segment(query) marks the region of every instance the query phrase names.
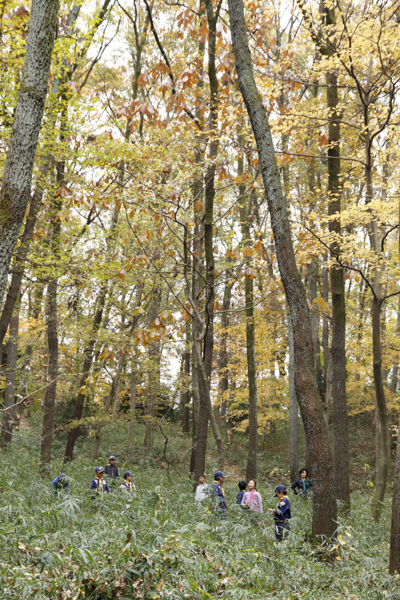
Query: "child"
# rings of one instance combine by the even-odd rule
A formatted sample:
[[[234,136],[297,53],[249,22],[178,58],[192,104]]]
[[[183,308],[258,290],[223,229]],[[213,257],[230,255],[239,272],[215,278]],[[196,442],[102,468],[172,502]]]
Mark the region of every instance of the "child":
[[[238,484],[239,490],[240,490],[236,497],[236,503],[239,505],[241,505],[242,500],[244,495],[245,495],[245,490],[247,486],[246,482],[244,481],[239,481]]]
[[[132,480],[133,473],[129,471],[126,471],[123,476],[124,480],[120,487],[120,490],[126,493],[129,493],[133,495],[135,494],[135,486]]]
[[[212,486],[211,493],[215,500],[215,504],[217,509],[217,512],[222,519],[226,519],[227,513],[227,505],[226,496],[223,487],[222,488],[226,475],[221,471],[217,471],[214,475],[214,481]]]
[[[295,481],[291,486],[291,488],[295,494],[301,496],[306,497],[309,495],[312,484],[311,480],[308,479],[308,473],[307,469],[303,468],[299,471],[300,478]]]
[[[275,520],[275,536],[278,541],[282,541],[287,535],[290,530],[289,522],[287,521],[291,518],[290,509],[290,503],[288,498],[286,489],[284,485],[278,484],[275,489],[274,497],[278,497],[278,501],[276,509],[268,509],[268,512],[272,512]]]
[[[254,480],[250,480],[247,485],[248,485],[248,490],[244,495],[241,502],[241,507],[248,507],[248,510],[252,512],[263,513],[263,509],[262,500],[260,493],[256,489],[256,483]]]
[[[95,472],[96,476],[91,482],[90,490],[96,491],[95,490],[102,493],[109,492],[109,489],[107,483],[105,479],[103,479],[102,474],[103,474],[105,469],[101,466],[97,467],[96,466]],[[96,496],[92,496],[93,499]]]
[[[69,494],[69,483],[67,475],[65,473],[61,473],[53,480],[52,485],[55,488],[53,492],[55,495],[59,491],[64,490],[65,494]]]
[[[198,477],[198,482],[199,482],[195,492],[195,496],[194,501],[197,502],[201,502],[205,500],[208,496],[208,486],[205,482],[206,478],[205,474],[200,474]]]

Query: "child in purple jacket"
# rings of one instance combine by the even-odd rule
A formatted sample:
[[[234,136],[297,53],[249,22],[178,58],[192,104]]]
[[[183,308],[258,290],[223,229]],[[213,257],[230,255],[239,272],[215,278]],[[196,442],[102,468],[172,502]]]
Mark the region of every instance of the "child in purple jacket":
[[[256,489],[256,483],[254,480],[250,480],[247,485],[249,491],[245,492],[241,502],[241,507],[248,507],[248,510],[252,512],[263,513],[263,509],[262,500],[260,493]]]

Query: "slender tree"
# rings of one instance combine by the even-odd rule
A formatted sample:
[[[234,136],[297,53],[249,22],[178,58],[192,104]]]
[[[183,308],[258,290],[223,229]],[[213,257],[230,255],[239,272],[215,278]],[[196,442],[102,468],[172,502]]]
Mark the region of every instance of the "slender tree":
[[[335,532],[337,512],[332,464],[328,442],[326,425],[316,383],[310,317],[305,291],[296,264],[285,199],[282,190],[270,128],[261,97],[255,83],[246,27],[242,0],[229,0],[229,6],[232,40],[240,89],[248,112],[257,146],[262,176],[271,219],[279,268],[289,307],[294,336],[295,378],[296,395],[298,400],[309,445],[313,468],[314,488],[313,517],[313,536],[331,535]]]

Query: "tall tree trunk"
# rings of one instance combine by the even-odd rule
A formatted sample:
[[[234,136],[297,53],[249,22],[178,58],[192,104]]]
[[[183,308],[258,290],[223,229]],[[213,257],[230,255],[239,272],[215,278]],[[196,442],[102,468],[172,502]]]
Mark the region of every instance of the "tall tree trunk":
[[[393,493],[392,512],[391,527],[390,556],[389,573],[393,574],[397,571],[400,574],[400,421],[399,419],[398,428],[397,447],[396,454],[395,469],[393,485]]]
[[[47,295],[47,306],[46,310],[47,324],[46,331],[47,335],[48,353],[47,386],[45,390],[43,406],[44,410],[42,432],[40,456],[40,472],[43,477],[47,476],[51,461],[51,451],[54,426],[54,418],[57,386],[58,366],[58,344],[57,321],[57,278],[52,278],[48,286]]]
[[[7,356],[6,379],[6,384],[4,396],[4,402],[2,428],[0,440],[0,447],[4,449],[9,442],[11,442],[13,429],[16,417],[16,390],[17,380],[16,373],[18,349],[19,310],[19,302],[15,308],[10,324],[9,338],[7,344]]]
[[[332,464],[329,448],[327,430],[316,382],[309,309],[303,284],[296,265],[286,204],[281,185],[269,123],[260,94],[255,83],[244,15],[243,0],[229,0],[229,7],[233,47],[240,88],[250,119],[257,146],[262,176],[271,219],[280,274],[289,306],[293,328],[295,355],[295,378],[296,396],[298,400],[309,445],[313,469],[314,500],[313,505],[313,536],[332,535],[336,528],[337,512]]]
[[[196,472],[204,472],[207,437],[208,417],[211,421],[212,428],[218,449],[219,460],[223,462],[223,454],[222,443],[218,425],[212,409],[210,392],[213,356],[214,332],[215,267],[214,263],[213,224],[215,188],[215,161],[218,151],[218,81],[216,69],[216,29],[220,7],[214,12],[212,0],[205,1],[208,24],[208,75],[210,83],[209,126],[209,158],[211,162],[206,171],[205,177],[204,210],[204,252],[206,265],[205,284],[205,296],[206,300],[205,313],[205,319],[206,329],[204,339],[204,356],[202,365],[198,363],[197,341],[194,340],[197,361],[200,398],[195,467]]]
[[[382,306],[382,282],[383,268],[382,263],[378,259],[382,253],[379,232],[379,225],[372,215],[369,231],[370,243],[371,248],[375,253],[377,260],[373,270],[372,324],[373,368],[376,406],[377,448],[377,458],[376,481],[372,511],[372,518],[378,522],[381,514],[387,482],[390,454],[389,413],[387,408],[382,370],[381,310]],[[365,132],[364,138],[366,159],[365,164],[366,206],[373,201],[373,182],[371,148],[372,144],[369,127],[369,89],[365,95],[366,108],[364,112]]]
[[[312,309],[311,312],[311,324],[315,365],[316,376],[319,393],[322,401],[324,395],[320,351],[319,330],[320,318],[319,311]],[[318,278],[318,259],[314,256],[309,266],[308,279],[309,300],[311,305],[313,305],[313,301],[317,298]]]
[[[228,367],[229,359],[228,355],[227,342],[229,322],[229,312],[234,284],[232,282],[232,271],[228,268],[226,271],[226,282],[224,288],[224,295],[222,304],[221,327],[221,335],[218,368],[219,379],[218,384],[218,393],[220,404],[220,420],[221,426],[225,431],[226,423],[226,398],[229,386],[228,373]]]
[[[325,387],[324,408],[325,419],[328,427],[329,424],[330,411],[332,395],[332,370],[331,351],[329,345],[329,319],[324,315],[323,322],[322,342],[323,346],[324,372]],[[323,274],[323,299],[326,305],[328,305],[329,299],[329,288],[328,269],[324,265]],[[326,261],[326,255],[324,258],[324,264]]]
[[[348,508],[350,504],[348,430],[347,402],[346,397],[346,362],[345,341],[346,319],[344,276],[343,268],[338,265],[333,265],[331,272],[332,315],[332,337],[331,352],[332,374],[333,424],[334,467],[336,495]],[[339,102],[337,76],[335,72],[328,72],[327,77],[327,105],[330,110],[329,125],[328,174],[329,207],[328,212],[330,216],[337,216],[328,222],[330,233],[335,235],[335,241],[331,245],[331,256],[333,260],[340,252],[339,240],[341,233],[340,215],[341,211],[340,152],[340,118],[337,113],[337,109]],[[327,10],[327,24],[335,22],[333,10]]]
[[[53,435],[58,371],[58,354],[59,356],[57,326],[58,318],[57,303],[58,285],[56,265],[60,257],[60,243],[61,227],[60,212],[62,208],[62,197],[59,193],[65,184],[65,164],[63,160],[56,165],[57,192],[52,198],[50,212],[50,249],[54,263],[47,290],[47,326],[46,330],[48,350],[48,365],[47,376],[48,382],[44,396],[44,410],[40,456],[40,471],[42,477],[47,477],[51,461],[51,452]],[[63,143],[67,129],[67,99],[62,89],[64,104],[61,114],[60,133],[60,142]]]
[[[134,436],[135,421],[136,401],[136,366],[132,360],[131,370],[130,387],[130,401],[129,424],[129,449],[133,454],[134,450],[134,445],[135,441]]]
[[[298,411],[298,404],[296,396],[295,383],[295,371],[294,342],[293,331],[291,323],[290,314],[288,314],[288,328],[289,350],[289,383],[290,405],[290,475],[291,481],[295,481],[298,477],[299,463],[299,434]]]
[[[193,341],[197,339],[199,325],[195,317],[192,321],[192,350],[191,355],[193,407],[192,432],[192,444],[190,460],[190,473],[205,473],[205,459],[207,443],[208,425],[208,416],[204,406],[200,412],[201,399],[200,392],[200,379],[195,349]],[[202,217],[203,181],[199,178],[194,182],[193,192],[194,228],[192,254],[192,275],[191,290],[188,275],[189,259],[185,260],[186,283],[186,297],[191,296],[196,307],[200,306],[200,296],[202,289],[202,274],[204,227]],[[201,129],[203,129],[202,99],[204,83],[204,66],[205,42],[201,37],[198,44],[197,63],[199,67],[198,80],[196,87],[199,94],[196,111],[196,121],[201,124]],[[206,141],[204,132],[196,134],[198,143],[195,149],[195,163],[200,165],[203,161],[203,155],[201,147]],[[203,0],[199,0],[199,19],[201,24],[205,9]],[[187,227],[186,225],[185,243],[187,246]],[[196,486],[198,476],[194,476],[194,485]],[[185,256],[188,256],[187,248],[184,249]]]
[[[183,393],[183,433],[189,433],[189,405],[191,397],[191,394],[189,386],[190,372],[191,374],[190,365],[190,322],[188,321],[186,325],[186,346],[183,358],[183,367],[184,381],[185,389]]]
[[[390,390],[392,394],[396,394],[397,390],[398,379],[399,357],[396,353],[393,363],[391,378]],[[400,337],[400,297],[398,303],[397,313],[396,334],[396,338],[399,339]]]
[[[15,262],[12,272],[12,276],[4,304],[0,319],[0,350],[20,288],[24,271],[26,261],[33,237],[35,225],[41,208],[45,185],[53,159],[51,152],[48,152],[42,159],[40,164],[39,171],[34,192],[30,199],[29,211],[25,223],[24,230],[21,236],[19,245],[14,255]],[[48,116],[47,130],[51,131],[54,130],[57,117],[58,101],[59,94],[66,82],[70,78],[71,72],[68,68],[62,68],[54,79],[49,100],[50,112]],[[73,6],[67,19],[66,26],[71,35],[73,27],[79,15],[81,4]],[[66,62],[65,58],[61,58],[61,63]]]
[[[338,264],[334,264],[331,269],[332,321],[332,334],[331,353],[332,375],[333,430],[334,466],[336,495],[349,509],[350,503],[348,429],[347,403],[346,396],[346,363],[345,340],[346,317],[344,275],[343,268]],[[328,213],[331,218],[329,222],[329,230],[334,239],[330,247],[332,260],[337,258],[340,253],[341,222],[340,222],[342,189],[340,179],[340,135],[340,125],[338,83],[336,70],[333,68],[326,74],[327,104],[329,115],[328,133],[329,137],[328,156],[328,186],[329,200]],[[324,13],[326,26],[332,29],[336,24],[336,19],[334,7],[324,3]],[[328,56],[333,56],[336,52],[336,48],[330,45],[321,48],[321,52]]]
[[[8,149],[0,194],[0,303],[3,302],[8,276],[8,272],[14,250],[30,197],[33,167],[48,87],[52,53],[55,39],[58,4],[57,0],[33,0],[29,24],[25,56],[11,136]]]
[[[160,346],[160,342],[150,342],[148,348],[148,388],[146,404],[146,426],[143,444],[145,449],[149,450],[152,449],[154,433],[156,426],[155,410],[160,388],[160,359],[161,353]],[[156,318],[160,309],[161,293],[157,291],[153,302],[149,312],[149,326]]]
[[[248,388],[249,420],[249,430],[248,453],[246,471],[246,476],[247,480],[256,479],[257,475],[258,422],[257,415],[257,389],[255,351],[254,316],[254,310],[253,306],[254,302],[253,275],[251,268],[251,261],[247,257],[244,265],[246,270],[245,275],[245,294],[246,316],[246,345]],[[251,208],[251,200],[246,193],[246,184],[239,184],[239,201],[241,233],[242,236],[241,243],[243,247],[249,246],[251,242],[249,215]],[[238,177],[244,174],[244,163],[242,154],[238,159]]]

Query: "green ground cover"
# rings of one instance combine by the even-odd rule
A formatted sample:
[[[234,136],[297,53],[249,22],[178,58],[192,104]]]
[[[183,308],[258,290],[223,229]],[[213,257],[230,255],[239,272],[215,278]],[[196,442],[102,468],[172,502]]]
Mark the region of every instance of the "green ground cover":
[[[163,459],[164,438],[157,434],[153,451],[146,454],[140,447],[133,460],[126,448],[127,433],[125,425],[110,426],[105,433],[102,448],[118,455],[120,469],[133,468],[139,494],[129,505],[119,492],[111,493],[102,501],[93,502],[88,489],[95,467],[89,457],[93,438],[81,438],[77,448],[78,458],[68,468],[71,484],[71,496],[52,497],[50,489],[51,480],[62,470],[63,439],[56,440],[51,478],[45,483],[36,475],[39,445],[34,424],[30,430],[19,434],[3,456],[0,477],[0,598],[76,600],[83,598],[199,599],[218,598],[253,599],[269,598],[312,599],[338,598],[349,599],[400,599],[400,578],[389,576],[388,567],[391,504],[388,496],[379,526],[370,520],[371,491],[366,482],[371,476],[373,445],[366,439],[364,449],[356,442],[358,427],[352,430],[352,509],[350,517],[339,517],[337,539],[318,546],[310,544],[311,503],[291,496],[293,518],[290,538],[282,544],[276,545],[271,517],[266,512],[256,525],[234,505],[238,478],[243,476],[246,448],[239,436],[227,450],[229,476],[226,489],[231,508],[227,521],[220,521],[210,512],[194,505],[187,469],[190,440],[173,425],[164,428],[169,439],[166,455],[170,465]],[[286,435],[283,429],[261,449],[258,488],[264,500],[264,510],[275,505],[273,486],[282,481],[288,485]],[[216,467],[214,445],[211,441],[208,460],[210,478]],[[142,439],[143,430],[138,425],[136,438]],[[105,454],[96,463],[105,464]]]

